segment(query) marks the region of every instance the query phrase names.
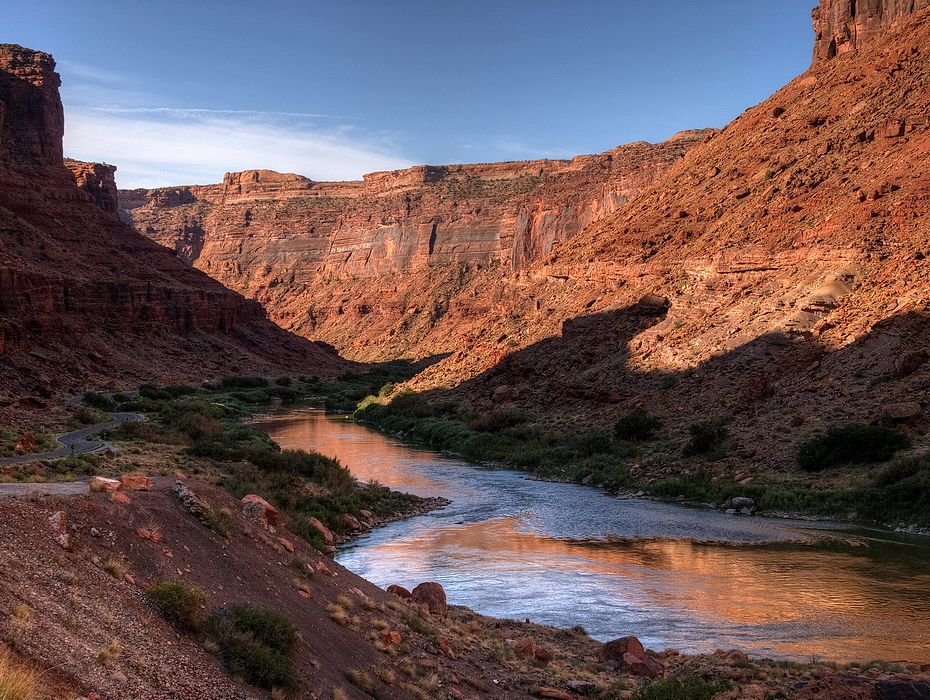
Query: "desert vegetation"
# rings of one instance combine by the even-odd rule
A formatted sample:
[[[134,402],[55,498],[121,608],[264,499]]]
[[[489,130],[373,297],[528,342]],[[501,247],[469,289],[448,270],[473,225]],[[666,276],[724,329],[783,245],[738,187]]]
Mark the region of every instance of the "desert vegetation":
[[[480,415],[466,415],[453,403],[430,404],[415,392],[401,391],[388,400],[372,398],[362,403],[354,417],[441,450],[447,450],[473,461],[499,464],[534,472],[544,478],[606,486],[610,489],[642,490],[654,496],[717,505],[739,496],[752,498],[760,511],[843,517],[853,512],[857,518],[883,523],[901,521],[923,525],[930,523],[930,498],[926,495],[930,478],[930,453],[894,456],[911,444],[909,437],[898,428],[852,424],[836,426],[823,435],[800,443],[796,451],[800,472],[774,473],[746,482],[733,473],[714,469],[714,462],[726,456],[731,444],[727,415],[689,424],[687,440],[660,433],[661,421],[638,408],[618,419],[612,428],[582,427],[539,418],[516,408],[503,408]],[[636,467],[655,447],[679,456],[676,461],[686,466],[669,475],[644,476]],[[803,474],[828,472],[832,467],[863,463],[851,484],[825,483],[814,486]]]

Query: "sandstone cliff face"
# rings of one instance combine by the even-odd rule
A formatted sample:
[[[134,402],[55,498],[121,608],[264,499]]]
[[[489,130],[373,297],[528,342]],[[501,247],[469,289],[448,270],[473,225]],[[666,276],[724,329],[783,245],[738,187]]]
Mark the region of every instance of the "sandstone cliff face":
[[[266,320],[263,310],[205,275],[182,264],[175,255],[138,234],[107,211],[115,210],[112,166],[72,164],[85,189],[78,189],[74,175],[62,162],[63,119],[54,62],[49,55],[10,45],[0,45],[0,328],[0,366],[6,379],[0,390],[0,405],[7,392],[70,390],[130,381],[210,376],[222,371],[261,369],[272,373],[287,367],[310,375],[341,370],[346,364],[324,348],[285,333]]]
[[[511,402],[530,410],[604,423],[639,405],[677,427],[702,418],[732,416],[731,432],[758,446],[754,455],[728,458],[730,462],[758,460],[789,465],[797,443],[834,424],[878,420],[883,406],[904,401],[930,402],[930,373],[926,352],[930,339],[930,256],[925,221],[930,201],[930,51],[930,8],[914,12],[908,23],[852,53],[822,62],[690,152],[652,188],[617,213],[598,222],[497,289],[509,294],[510,317],[492,309],[462,334],[459,349],[412,384],[448,399],[451,393],[460,404],[482,411]],[[473,303],[493,299],[475,284]],[[644,297],[666,303],[640,303]]]
[[[812,15],[816,38],[814,52],[814,62],[855,51],[880,36],[885,32],[909,20],[912,14],[928,6],[928,0],[821,0],[821,5],[813,10]]]
[[[116,166],[97,163],[89,163],[67,159],[64,164],[73,174],[78,188],[90,194],[99,208],[109,213],[118,214],[118,190],[115,179]]]
[[[474,165],[427,166],[367,175],[363,182],[319,183],[298,175],[259,171],[227,174],[222,185],[125,191],[121,195],[122,214],[144,234],[173,249],[181,257],[227,285],[263,302],[274,320],[298,332],[333,343],[368,361],[406,352],[413,342],[409,333],[398,328],[407,309],[423,305],[422,300],[408,299],[404,288],[422,289],[458,266],[521,270],[580,232],[585,226],[619,209],[648,186],[713,130],[686,131],[661,144],[634,143],[594,156],[580,156],[569,161],[546,160]],[[397,275],[401,291],[373,282]],[[359,322],[351,331],[343,322],[343,312],[354,313]],[[357,298],[373,284],[376,291],[372,299]],[[456,283],[450,280],[439,299],[450,296]]]

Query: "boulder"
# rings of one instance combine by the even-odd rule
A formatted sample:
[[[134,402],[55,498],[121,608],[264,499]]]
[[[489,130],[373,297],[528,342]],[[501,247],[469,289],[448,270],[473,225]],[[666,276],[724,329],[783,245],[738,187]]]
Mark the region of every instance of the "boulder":
[[[90,490],[93,492],[113,492],[119,489],[121,485],[121,481],[119,480],[106,478],[101,476],[92,476],[89,483]]]
[[[387,586],[386,591],[399,597],[403,599],[410,599],[412,596],[411,592],[401,586],[394,584]]]
[[[732,508],[738,510],[746,509],[751,510],[755,508],[755,503],[753,499],[746,497],[733,497],[730,502]]]
[[[124,475],[120,477],[121,486],[124,490],[137,491],[147,491],[151,489],[149,477],[143,476],[136,476]]]
[[[887,404],[881,407],[881,418],[889,420],[898,423],[903,423],[915,420],[922,416],[922,410],[920,404],[916,402],[899,403]]]
[[[346,512],[343,516],[343,521],[347,530],[350,531],[354,531],[361,530],[362,526],[358,520],[352,515]]]
[[[320,521],[316,517],[311,517],[308,521],[310,525],[311,525],[320,531],[327,546],[334,546],[334,538],[332,532]]]
[[[114,502],[126,504],[130,504],[131,500],[124,492],[120,491],[114,491],[110,493],[110,500]]]
[[[381,640],[383,644],[388,645],[399,645],[402,641],[402,637],[400,633],[396,631],[390,630],[384,630],[381,634]]]
[[[537,693],[538,696],[544,698],[549,698],[555,700],[575,700],[574,696],[567,692],[562,690],[544,686],[538,688]]]
[[[641,658],[645,656],[645,649],[639,640],[634,636],[628,636],[610,641],[604,644],[601,649],[599,656],[599,662],[605,662],[610,660],[622,662],[625,654],[630,653],[637,657]]]
[[[276,527],[280,524],[280,516],[279,511],[258,495],[250,494],[241,499],[243,512],[249,517],[261,523]]]
[[[444,590],[440,583],[432,582],[424,582],[415,587],[411,594],[411,599],[416,603],[426,605],[429,612],[435,614],[445,612],[447,608],[446,595]]]
[[[334,576],[334,572],[328,568],[323,562],[319,562],[316,567],[318,572],[330,577]]]
[[[282,545],[284,549],[291,553],[295,552],[295,548],[292,542],[282,537],[277,538],[278,543]]]

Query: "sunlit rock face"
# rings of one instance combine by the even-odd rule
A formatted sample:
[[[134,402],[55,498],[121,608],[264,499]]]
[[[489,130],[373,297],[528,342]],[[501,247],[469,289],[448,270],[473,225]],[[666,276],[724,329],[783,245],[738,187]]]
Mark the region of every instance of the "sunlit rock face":
[[[929,6],[928,0],[821,0],[821,5],[813,10],[812,15],[816,39],[813,58],[814,62],[853,52],[882,35],[886,31],[907,22],[913,14]]]
[[[60,83],[51,55],[6,43],[0,46],[0,361],[5,379],[0,386],[0,400],[8,392],[33,391],[50,395],[54,391],[142,379],[203,377],[225,368],[296,367],[311,375],[316,361],[325,373],[346,365],[329,350],[289,335],[267,321],[261,307],[179,261],[174,254],[137,233],[117,218],[113,166],[72,162],[66,168],[62,157],[63,113],[58,91]]]

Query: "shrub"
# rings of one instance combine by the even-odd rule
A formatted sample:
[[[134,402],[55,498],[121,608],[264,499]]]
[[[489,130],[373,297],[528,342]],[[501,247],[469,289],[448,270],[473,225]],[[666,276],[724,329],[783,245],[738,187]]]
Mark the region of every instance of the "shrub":
[[[528,418],[524,412],[515,408],[505,408],[481,415],[472,421],[470,425],[471,429],[480,432],[488,432],[497,433],[524,424],[528,422]]]
[[[718,446],[727,437],[727,431],[721,419],[696,423],[689,425],[690,440],[683,449],[684,456],[691,456],[706,453]]]
[[[810,472],[819,471],[827,467],[838,465],[885,461],[891,459],[895,452],[907,448],[911,442],[909,437],[896,429],[880,426],[871,426],[859,424],[851,424],[844,426],[830,428],[826,435],[814,438],[801,444],[797,456],[797,463],[800,468]]]
[[[282,387],[287,387],[291,385],[292,381],[291,377],[287,376],[281,376],[276,379],[275,382],[276,385]]]
[[[637,700],[710,700],[716,693],[730,690],[731,684],[729,680],[722,680],[714,682],[695,677],[686,677],[682,679],[671,677],[660,681],[647,683],[633,694],[632,699]]]
[[[225,388],[264,388],[268,386],[268,381],[262,377],[250,377],[231,376],[221,379],[221,385]]]
[[[299,640],[298,630],[289,619],[272,608],[242,603],[207,619],[206,630],[218,640],[221,656],[230,673],[242,676],[248,683],[265,688],[294,686],[296,679],[296,673],[290,657]]]
[[[147,597],[151,605],[169,622],[179,627],[194,630],[199,627],[202,611],[202,607],[206,601],[206,596],[199,588],[188,586],[182,582],[162,582],[153,585],[147,592]]]
[[[614,431],[617,438],[629,441],[644,441],[652,439],[654,432],[662,427],[662,423],[657,417],[651,416],[643,409],[639,408],[634,410],[616,422]]]
[[[213,503],[209,504],[204,513],[207,524],[214,532],[225,538],[229,538],[234,526],[234,519],[231,512],[228,508],[219,506]]]
[[[93,392],[85,392],[83,396],[83,403],[87,406],[103,411],[113,411],[116,407],[116,403],[112,400],[100,394]]]

